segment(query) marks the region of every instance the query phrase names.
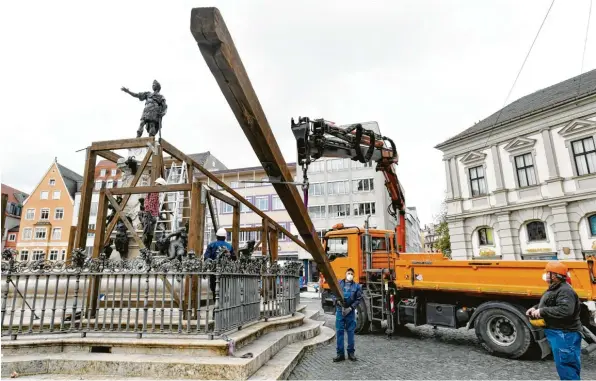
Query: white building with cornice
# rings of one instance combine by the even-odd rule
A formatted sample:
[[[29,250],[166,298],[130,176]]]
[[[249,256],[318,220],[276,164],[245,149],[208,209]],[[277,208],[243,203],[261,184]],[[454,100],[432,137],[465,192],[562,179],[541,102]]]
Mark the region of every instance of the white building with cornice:
[[[451,239],[452,259],[493,258],[508,260],[549,259],[582,260],[586,254],[596,250],[596,69],[520,98],[459,134],[436,146],[444,155],[446,178],[448,211],[447,216]]]

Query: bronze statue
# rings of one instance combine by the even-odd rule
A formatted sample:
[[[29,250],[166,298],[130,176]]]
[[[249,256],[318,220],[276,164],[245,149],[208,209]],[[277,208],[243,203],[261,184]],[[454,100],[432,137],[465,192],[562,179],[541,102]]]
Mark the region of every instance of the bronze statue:
[[[129,252],[129,239],[127,234],[127,230],[126,226],[122,220],[119,220],[116,226],[116,236],[114,241],[116,250],[119,252],[121,259],[127,259]],[[133,220],[129,217],[125,217],[131,222]]]
[[[153,92],[132,93],[127,87],[122,87],[121,90],[138,99],[146,102],[137,134],[137,138],[142,136],[144,126],[151,138],[159,132],[161,132],[161,122],[163,117],[167,111],[167,106],[165,98],[160,94],[161,86],[157,80],[154,80],[152,86]]]

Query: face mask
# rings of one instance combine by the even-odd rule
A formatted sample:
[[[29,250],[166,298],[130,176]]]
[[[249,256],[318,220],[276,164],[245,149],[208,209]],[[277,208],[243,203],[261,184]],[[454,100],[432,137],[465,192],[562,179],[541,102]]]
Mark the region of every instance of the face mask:
[[[354,276],[351,274],[347,274],[346,276],[346,280],[349,281],[353,281]]]
[[[542,277],[543,281],[547,282],[545,283],[550,283],[550,277],[548,273],[543,273]]]

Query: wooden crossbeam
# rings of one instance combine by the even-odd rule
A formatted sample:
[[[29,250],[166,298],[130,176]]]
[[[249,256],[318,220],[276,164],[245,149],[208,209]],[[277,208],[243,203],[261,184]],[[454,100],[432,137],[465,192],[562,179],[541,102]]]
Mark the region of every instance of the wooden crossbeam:
[[[147,147],[147,146],[152,144],[156,139],[153,137],[147,137],[143,138],[138,138],[115,140],[93,142],[91,146],[91,150],[93,151],[116,150],[120,149],[141,148]]]
[[[117,163],[119,159],[122,159],[123,157],[111,151],[107,150],[103,150],[101,151],[97,151],[96,153],[97,155],[102,157],[115,163]]]
[[[136,231],[130,222],[126,217],[123,212],[123,210],[114,198],[110,190],[105,188],[105,195],[116,212],[114,219],[115,220],[119,219],[123,221],[129,231],[130,231],[133,238],[137,243],[140,249],[146,248],[141,239],[138,235]]]
[[[110,189],[113,195],[135,194],[154,193],[167,192],[186,191],[190,191],[192,186],[189,184],[171,184],[167,185],[160,185],[137,187],[130,187],[114,188]]]
[[[339,287],[336,276],[324,251],[300,194],[294,185],[289,185],[294,179],[286,163],[245,69],[243,63],[221,14],[217,8],[194,8],[191,12],[191,31],[207,64],[247,138],[269,177],[279,179],[282,183],[272,183],[275,189],[303,240],[307,250],[312,256],[320,270],[324,275],[332,291],[342,301],[344,296]],[[285,233],[285,229],[278,229]]]
[[[152,155],[151,150],[148,150],[141,164],[137,169],[137,171],[132,181],[131,182],[130,187],[135,187],[142,176],[143,172],[145,169]],[[118,219],[114,218],[110,223],[106,231],[106,237],[104,242],[104,246],[108,244],[111,234],[117,223]],[[123,197],[123,199],[121,204],[121,208],[124,209],[132,194],[128,194]]]
[[[209,189],[209,194],[218,199],[230,205],[235,206],[233,207],[239,206],[239,202],[236,200],[216,190],[211,189],[210,191]]]
[[[187,163],[191,163],[193,167],[197,169],[212,181],[219,185],[234,197],[240,202],[245,205],[255,213],[261,217],[270,220],[273,225],[287,236],[293,241],[305,250],[309,250],[307,246],[295,236],[293,235],[283,227],[273,220],[263,212],[230,187],[194,160],[163,139],[161,139],[160,142],[164,151],[182,161],[186,161]]]

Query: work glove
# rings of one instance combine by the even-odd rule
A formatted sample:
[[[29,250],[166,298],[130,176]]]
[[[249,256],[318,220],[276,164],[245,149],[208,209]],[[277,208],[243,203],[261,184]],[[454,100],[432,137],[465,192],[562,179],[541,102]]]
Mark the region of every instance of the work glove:
[[[343,308],[342,309],[342,316],[344,316],[344,317],[348,315],[348,314],[352,312],[352,307],[345,307]]]

